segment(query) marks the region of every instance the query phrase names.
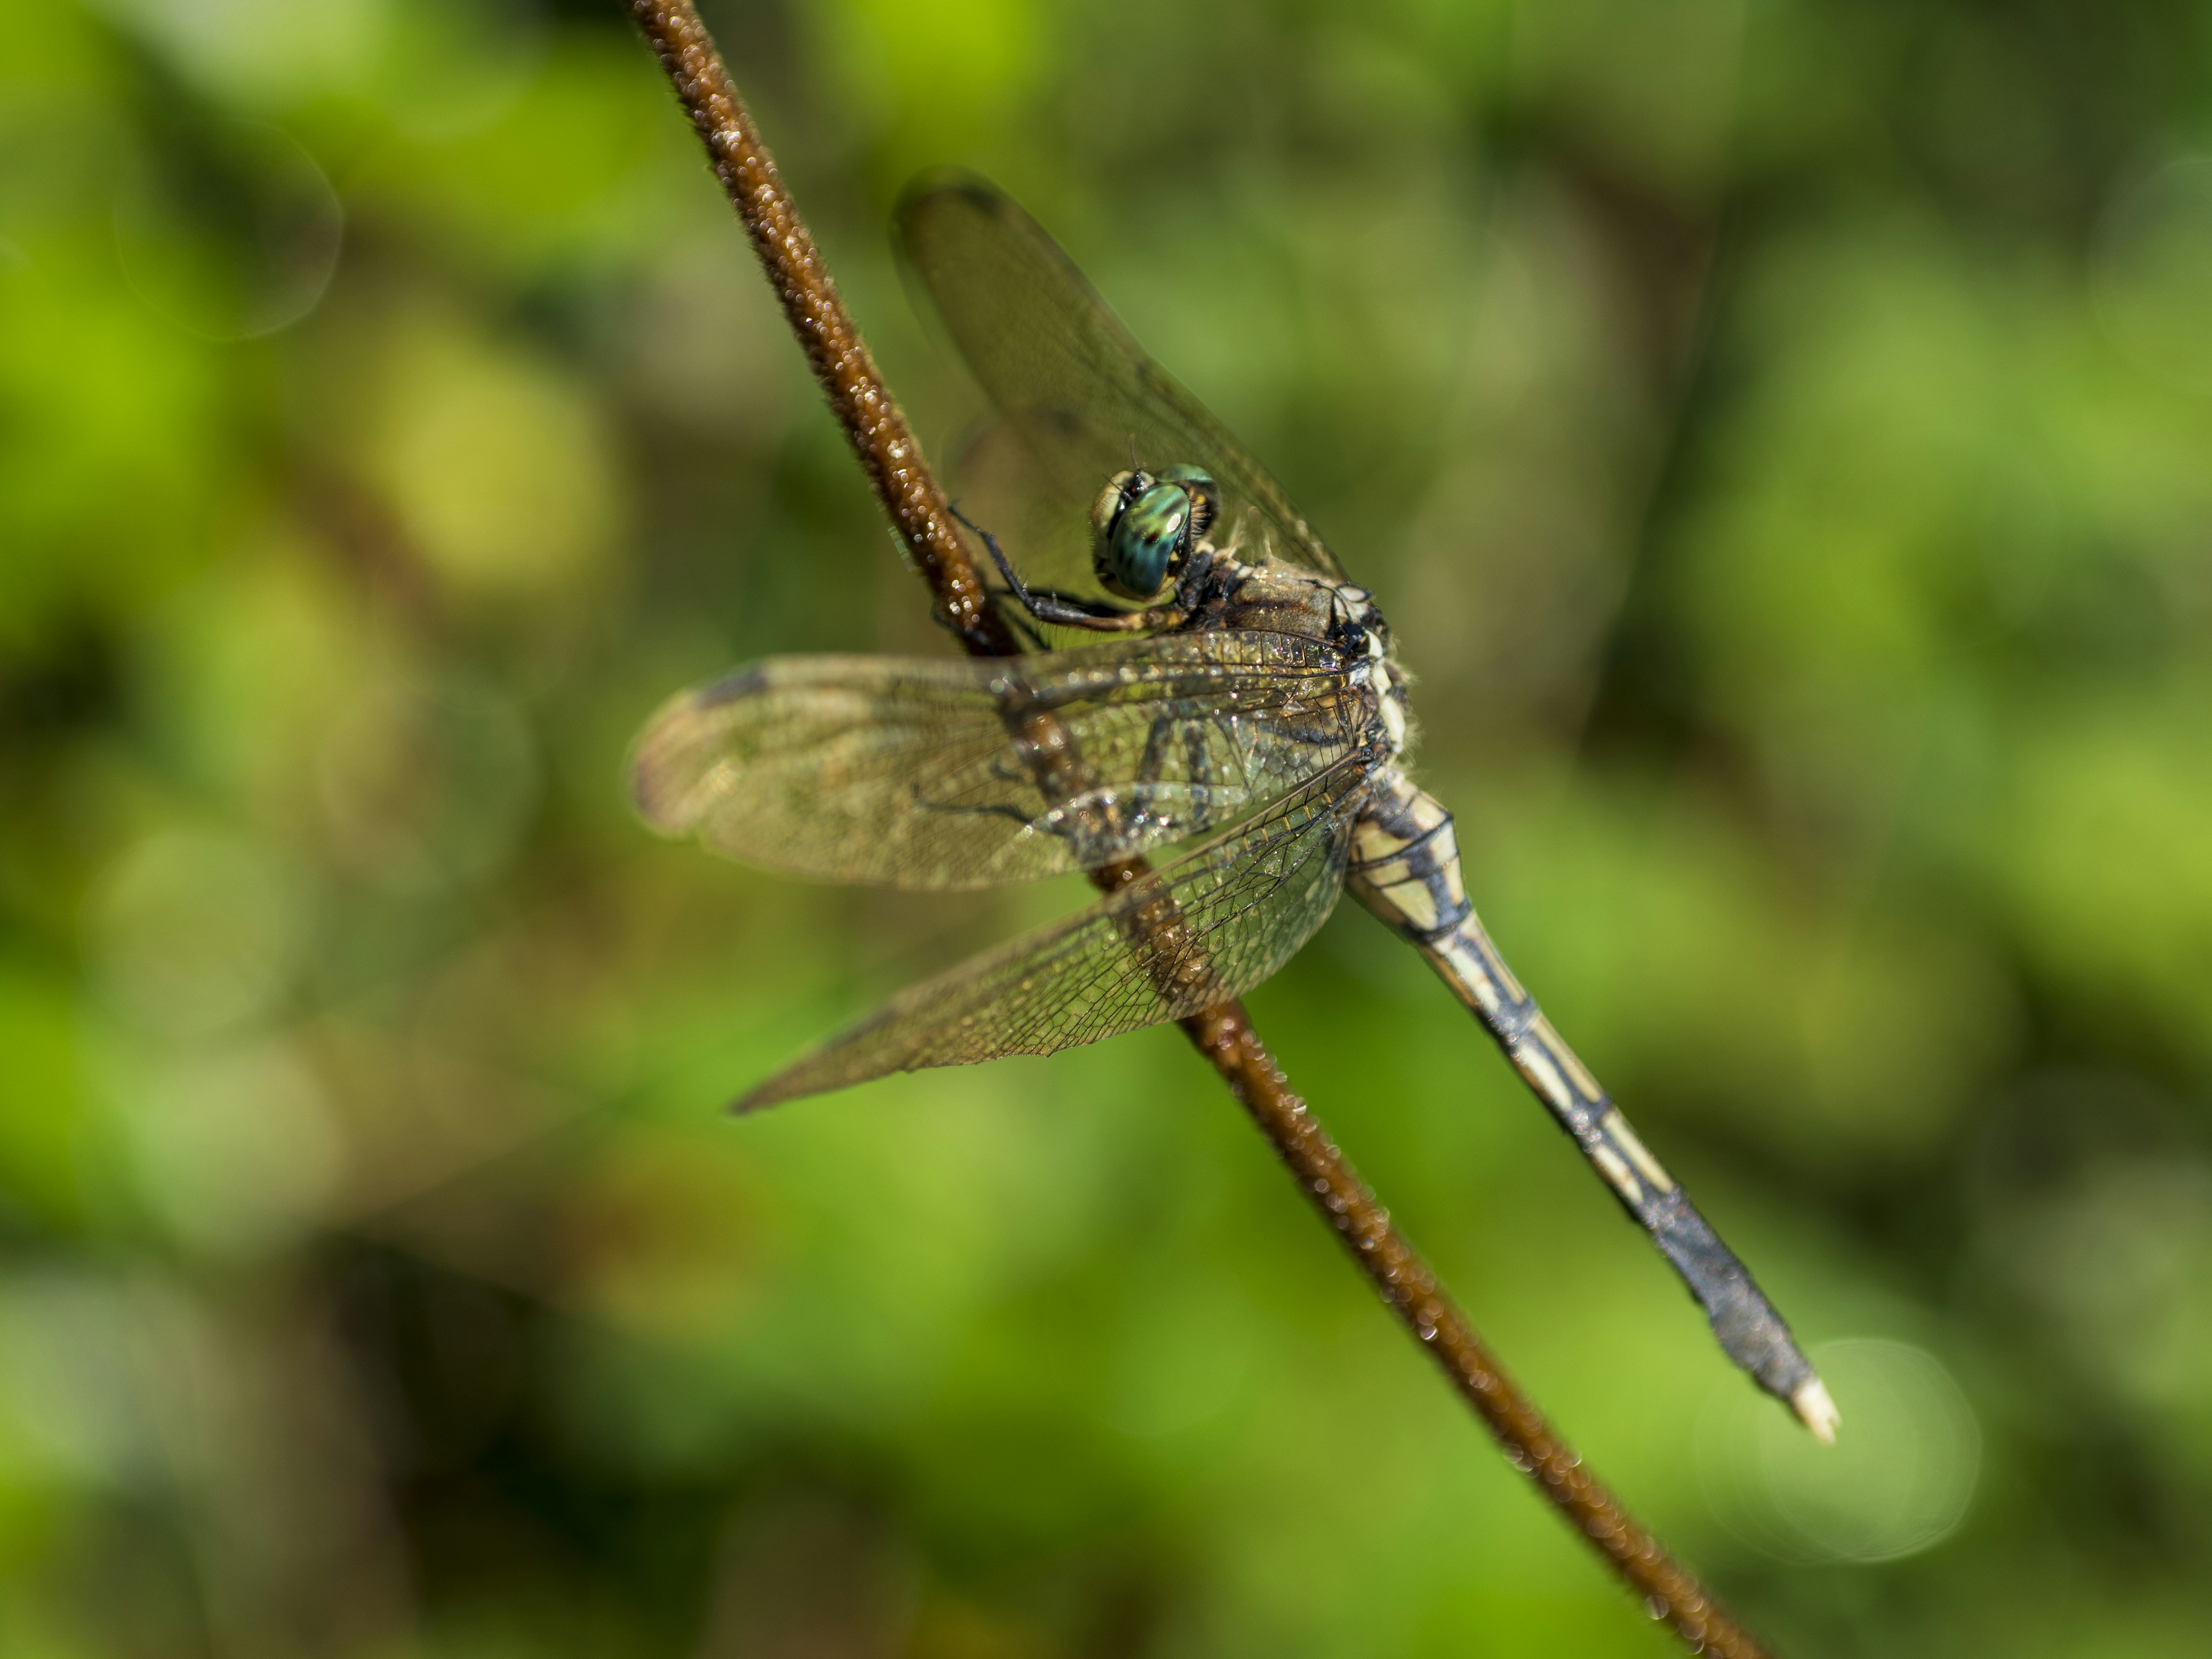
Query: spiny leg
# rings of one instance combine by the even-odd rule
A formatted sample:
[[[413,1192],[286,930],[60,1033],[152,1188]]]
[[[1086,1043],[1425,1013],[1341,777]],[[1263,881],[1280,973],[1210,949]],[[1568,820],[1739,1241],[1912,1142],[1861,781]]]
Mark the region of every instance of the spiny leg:
[[[1633,1218],[1649,1232],[1705,1310],[1723,1350],[1767,1390],[1784,1401],[1818,1438],[1832,1442],[1838,1418],[1832,1399],[1783,1321],[1741,1262],[1687,1199],[1507,968],[1464,895],[1450,814],[1395,772],[1385,778],[1356,829],[1349,885],[1364,903],[1418,947],[1495,1038],[1530,1088],[1568,1132]]]
[[[965,516],[955,504],[951,510],[958,521],[981,539],[1011,592],[1030,617],[1047,623],[1100,632],[1133,632],[1171,625],[1182,614],[1169,606],[1135,611],[1124,611],[1052,590],[1030,588],[1018,576],[994,536]]]
[[[1033,652],[1042,653],[1051,648],[1039,624],[1025,615],[1009,615],[1009,620],[1018,635],[1027,642],[1027,648]]]

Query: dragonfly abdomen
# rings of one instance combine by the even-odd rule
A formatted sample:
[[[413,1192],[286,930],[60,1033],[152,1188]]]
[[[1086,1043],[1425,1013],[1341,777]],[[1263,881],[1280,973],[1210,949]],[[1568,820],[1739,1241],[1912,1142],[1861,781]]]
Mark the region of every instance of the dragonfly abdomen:
[[[1377,774],[1370,797],[1354,829],[1348,879],[1365,903],[1403,934],[1425,948],[1451,935],[1473,913],[1462,881],[1451,814],[1442,805],[1411,784],[1400,769],[1391,766]]]
[[[1391,766],[1376,777],[1370,800],[1355,826],[1347,884],[1367,907],[1414,944],[1488,1031],[1633,1218],[1651,1235],[1702,1305],[1724,1350],[1825,1440],[1834,1432],[1835,1407],[1785,1325],[1745,1269],[1694,1207],[1507,967],[1467,900],[1449,812]]]

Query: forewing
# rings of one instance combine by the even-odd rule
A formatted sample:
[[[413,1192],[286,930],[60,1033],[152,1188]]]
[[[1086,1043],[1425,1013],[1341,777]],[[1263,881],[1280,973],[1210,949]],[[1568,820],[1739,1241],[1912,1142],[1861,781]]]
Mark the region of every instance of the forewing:
[[[1278,970],[1329,915],[1343,884],[1349,829],[1367,775],[1348,760],[1303,787],[1259,818],[1226,832],[1075,915],[904,992],[884,1008],[752,1091],[738,1103],[741,1110],[846,1086],[895,1072],[969,1063],[1014,1054],[1047,1054],[1191,1014],[1248,991]]]
[[[1189,392],[1147,356],[1063,252],[1029,216],[992,185],[969,174],[927,178],[909,190],[897,212],[898,236],[910,266],[980,383],[998,408],[1034,477],[1022,489],[1042,515],[988,526],[1022,541],[1017,554],[1038,553],[1033,580],[1068,577],[1068,547],[1088,544],[1088,510],[1103,485],[1128,465],[1197,465],[1212,475],[1224,493],[1224,521],[1212,538],[1254,557],[1264,551],[1332,578],[1342,574],[1336,560],[1269,474]],[[986,447],[987,471],[1003,472],[1013,461]]]
[[[632,754],[632,792],[645,818],[665,834],[694,836],[741,860],[817,878],[937,889],[976,887],[1103,866],[1217,830],[1255,812],[1351,755],[1362,739],[1362,704],[1336,655],[1317,641],[1290,635],[1229,629],[1122,641],[988,662],[822,655],[770,659],[672,700],[644,729]]]

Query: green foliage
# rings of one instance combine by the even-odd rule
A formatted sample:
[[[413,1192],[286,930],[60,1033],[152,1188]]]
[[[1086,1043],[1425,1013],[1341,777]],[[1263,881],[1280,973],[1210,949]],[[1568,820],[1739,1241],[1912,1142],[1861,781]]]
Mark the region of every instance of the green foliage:
[[[0,1654],[1387,1655],[1666,1652],[1668,1644],[1525,1487],[1347,1268],[1212,1078],[1169,1032],[726,1120],[721,1103],[894,985],[1080,899],[1075,885],[971,904],[798,887],[651,841],[622,799],[628,735],[669,691],[770,649],[944,650],[683,122],[621,9],[486,0],[19,8],[0,46]],[[1022,1],[730,4],[708,15],[857,315],[933,455],[955,454],[976,398],[908,313],[882,228],[906,177],[950,162],[994,174],[1055,230],[1142,337],[1267,459],[1395,621],[1417,686],[1422,779],[1459,812],[1476,900],[1530,984],[1832,1371],[1848,1444],[1824,1462],[1726,1366],[1669,1277],[1411,952],[1347,913],[1253,1004],[1289,1071],[1578,1448],[1790,1654],[2177,1656],[2203,1648],[2212,1473],[2212,195],[2205,26],[2197,9],[1393,4],[1069,9]]]

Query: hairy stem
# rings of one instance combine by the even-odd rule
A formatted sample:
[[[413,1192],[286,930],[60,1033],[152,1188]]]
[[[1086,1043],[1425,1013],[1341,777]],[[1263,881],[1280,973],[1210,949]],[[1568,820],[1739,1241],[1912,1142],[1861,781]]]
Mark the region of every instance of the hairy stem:
[[[1237,1001],[1228,1002],[1182,1022],[1183,1030],[1269,1139],[1308,1197],[1415,1339],[1429,1351],[1519,1468],[1639,1595],[1696,1650],[1731,1659],[1758,1659],[1766,1652],[1624,1509],[1543,1420],[1285,1078]],[[632,0],[632,10],[705,145],[714,169],[750,234],[764,270],[865,471],[932,592],[938,612],[975,655],[1016,654],[1020,646],[989,600],[944,495],[902,414],[878,375],[690,0]],[[1102,886],[1118,887],[1138,873],[1127,865],[1098,873]]]

